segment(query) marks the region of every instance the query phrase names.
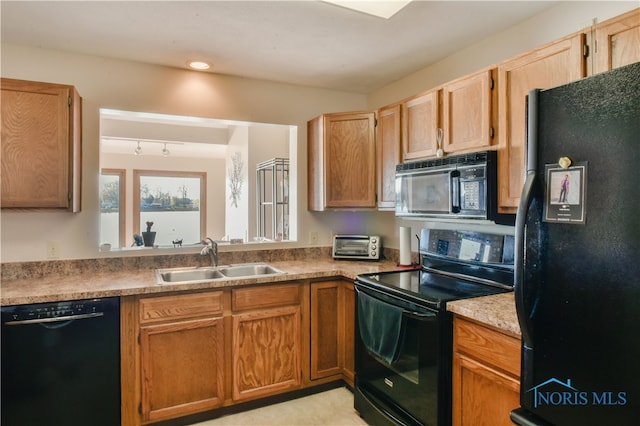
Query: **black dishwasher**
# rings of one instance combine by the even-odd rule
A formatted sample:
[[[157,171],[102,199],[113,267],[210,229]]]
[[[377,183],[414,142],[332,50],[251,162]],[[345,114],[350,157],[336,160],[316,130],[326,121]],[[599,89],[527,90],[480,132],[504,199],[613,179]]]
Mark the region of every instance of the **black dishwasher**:
[[[47,424],[71,426],[76,425],[96,425],[115,426],[120,425],[120,330],[119,297],[1,307],[1,422],[3,426]]]

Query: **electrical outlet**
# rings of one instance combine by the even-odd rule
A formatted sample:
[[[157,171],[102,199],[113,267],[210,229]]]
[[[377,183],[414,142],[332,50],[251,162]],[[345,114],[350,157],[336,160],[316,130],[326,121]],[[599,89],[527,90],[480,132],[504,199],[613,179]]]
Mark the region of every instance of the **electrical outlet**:
[[[316,231],[311,231],[309,234],[309,244],[313,245],[317,245],[318,243],[318,232]]]
[[[56,259],[60,257],[60,245],[58,241],[47,241],[47,247],[46,245],[47,254],[47,258],[50,259]]]

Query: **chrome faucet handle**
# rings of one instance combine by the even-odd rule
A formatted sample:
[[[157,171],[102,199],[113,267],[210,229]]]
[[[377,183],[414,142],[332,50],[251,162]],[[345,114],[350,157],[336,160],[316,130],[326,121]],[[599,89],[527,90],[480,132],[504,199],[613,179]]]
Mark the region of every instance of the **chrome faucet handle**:
[[[204,256],[208,254],[210,256],[213,267],[217,267],[218,263],[218,244],[214,240],[209,237],[207,237],[200,242],[205,245],[200,254]]]

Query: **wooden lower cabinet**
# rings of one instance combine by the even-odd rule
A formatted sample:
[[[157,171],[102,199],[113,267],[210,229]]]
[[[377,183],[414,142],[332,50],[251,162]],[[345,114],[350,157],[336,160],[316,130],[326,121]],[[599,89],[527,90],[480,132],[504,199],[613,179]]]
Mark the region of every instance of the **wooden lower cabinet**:
[[[311,342],[310,353],[311,363],[310,376],[311,380],[317,380],[325,378],[343,378],[349,385],[354,386],[354,369],[355,294],[352,282],[339,279],[311,283],[310,305],[311,309]]]
[[[456,316],[454,320],[453,385],[453,426],[512,426],[509,416],[510,411],[520,406],[520,339]]]
[[[300,284],[286,284],[282,285],[262,286],[232,290],[232,324],[232,376],[234,401],[243,401],[280,393],[300,388],[302,383],[301,368],[301,310],[302,290]]]
[[[341,308],[343,312],[342,335],[344,340],[343,349],[343,379],[352,387],[354,386],[355,372],[355,290],[353,282],[343,281],[341,290],[343,295]]]
[[[178,417],[222,406],[225,400],[224,384],[225,376],[225,365],[224,361],[225,345],[223,310],[223,291],[183,294],[144,298],[140,299],[138,305],[139,314],[140,406],[141,421],[146,423]]]
[[[202,291],[123,297],[121,302],[122,402],[122,425],[150,424],[248,401],[343,379],[353,386],[354,368],[354,349],[353,345],[355,300],[352,282],[337,278],[320,282],[298,281]]]
[[[207,318],[142,327],[140,336],[142,365],[142,412],[144,421],[152,421],[170,418],[215,408],[221,406],[224,401],[224,343],[222,318]]]
[[[341,285],[341,280],[316,282],[311,284],[311,363],[310,378],[313,380],[341,373],[342,367],[341,359],[342,347],[344,340],[339,337],[342,313],[340,309]]]

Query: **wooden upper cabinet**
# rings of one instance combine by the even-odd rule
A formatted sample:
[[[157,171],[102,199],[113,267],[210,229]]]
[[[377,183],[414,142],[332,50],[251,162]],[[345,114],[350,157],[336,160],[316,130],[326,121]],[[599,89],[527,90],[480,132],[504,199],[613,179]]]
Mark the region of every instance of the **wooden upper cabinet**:
[[[81,98],[73,86],[1,78],[1,115],[2,119],[1,142],[1,151],[2,185],[1,200],[2,208],[19,208],[60,209],[75,212],[80,211],[81,157]]]
[[[382,108],[378,110],[378,122],[376,130],[377,158],[377,177],[378,185],[377,189],[379,209],[395,209],[395,177],[396,165],[402,162],[401,141],[401,109],[399,103]]]
[[[402,139],[402,152],[403,161],[427,157],[436,155],[437,147],[437,136],[439,125],[438,115],[439,107],[439,90],[435,89],[412,97],[402,102],[401,107]]]
[[[599,73],[640,61],[640,7],[620,16],[607,20],[595,26],[594,37],[594,73]]]
[[[450,153],[476,150],[489,147],[493,144],[493,127],[494,119],[497,108],[497,99],[495,87],[495,69],[488,69],[457,79],[442,86],[442,102],[443,106],[442,119],[444,153]]]
[[[500,148],[498,152],[499,213],[516,213],[524,180],[526,129],[526,97],[533,88],[545,89],[568,83],[584,77],[586,72],[584,52],[585,34],[579,33],[545,45],[498,64],[499,94],[499,132]]]
[[[376,167],[375,136],[375,112],[327,113],[308,122],[308,210],[321,211],[327,208],[372,208],[376,206],[376,188],[375,171]]]

